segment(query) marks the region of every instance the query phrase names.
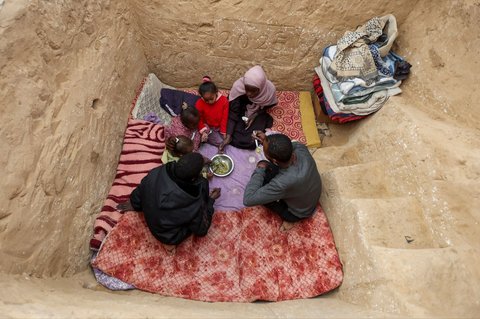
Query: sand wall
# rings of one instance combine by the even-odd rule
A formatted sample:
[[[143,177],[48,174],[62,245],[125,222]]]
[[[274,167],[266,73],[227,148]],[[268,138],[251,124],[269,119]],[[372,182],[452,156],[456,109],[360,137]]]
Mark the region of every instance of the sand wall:
[[[324,184],[321,200],[330,222],[345,272],[344,282],[335,294],[336,298],[376,310],[412,316],[444,316],[448,317],[471,316],[479,312],[480,285],[474,284],[480,281],[479,257],[480,253],[477,244],[480,240],[479,223],[480,187],[480,133],[447,123],[434,120],[419,110],[407,97],[394,97],[374,116],[355,125],[332,127],[333,138],[326,141],[314,154]]]
[[[479,109],[480,91],[477,86],[480,72],[480,62],[478,56],[480,45],[480,27],[478,23],[480,16],[480,1],[476,0],[452,1],[436,1],[434,8],[430,1],[420,1],[402,25],[398,43],[399,50],[413,65],[413,72],[411,77],[404,87],[405,92],[410,96],[413,103],[420,109],[436,119],[443,120],[448,119],[457,121],[460,125],[480,129],[480,114]]]
[[[2,101],[0,135],[0,170],[2,178],[0,217],[0,269],[4,271],[40,275],[70,274],[87,267],[88,251],[87,243],[91,232],[93,219],[100,209],[114,175],[129,108],[136,87],[147,70],[145,57],[137,41],[136,24],[125,1],[6,1],[0,11],[0,93]]]
[[[0,218],[0,272],[25,274],[20,276],[1,275],[1,281],[11,280],[7,286],[22,294],[23,300],[13,299],[6,289],[0,299],[8,312],[20,317],[32,314],[30,305],[36,305],[37,314],[70,314],[86,302],[95,300],[95,315],[112,316],[110,300],[123,305],[118,312],[125,317],[156,316],[164,310],[173,315],[179,308],[194,315],[199,308],[207,314],[230,317],[223,306],[161,298],[136,292],[126,296],[104,291],[94,281],[88,270],[88,245],[94,217],[99,211],[114,175],[130,102],[143,75],[152,70],[162,80],[175,86],[195,86],[203,74],[210,74],[222,87],[227,87],[251,65],[260,62],[280,89],[310,89],[310,80],[322,48],[372,16],[395,13],[399,26],[399,37],[395,48],[413,64],[411,77],[403,84],[404,94],[391,99],[379,113],[359,123],[331,127],[334,135],[314,154],[324,181],[322,200],[333,230],[345,271],[345,283],[335,292],[321,299],[259,306],[255,304],[235,305],[235,312],[245,317],[252,313],[297,316],[301,313],[314,318],[321,313],[336,317],[355,317],[374,310],[413,316],[472,316],[480,312],[479,265],[480,147],[479,119],[477,101],[480,97],[474,82],[480,71],[476,55],[479,48],[479,1],[394,1],[296,1],[159,1],[132,0],[118,1],[0,1],[0,84],[1,108],[0,171],[2,179]],[[51,279],[30,281],[30,275],[49,277],[63,274],[67,278],[52,283]],[[69,275],[87,270],[79,279]],[[366,308],[368,312],[359,312],[352,304]],[[146,307],[128,307],[129,301]],[[153,314],[149,309],[151,303],[158,305]],[[76,304],[64,301],[77,296]],[[82,308],[82,316],[93,314]],[[44,294],[43,284],[52,296]]]
[[[480,47],[479,28],[475,21],[480,19],[480,1],[437,1],[432,8],[432,2],[420,1],[401,26],[396,48],[413,66],[411,76],[402,86],[403,93],[390,99],[378,113],[358,123],[333,128],[333,138],[314,154],[325,184],[321,201],[327,212],[344,265],[345,279],[336,296],[340,299],[379,310],[413,316],[470,317],[480,314],[480,271],[479,264],[480,180],[480,131],[477,101],[480,97],[475,80],[480,71],[477,54]]]
[[[270,77],[279,89],[309,89],[314,67],[318,65],[318,61],[323,48],[327,45],[334,43],[347,30],[353,29],[375,15],[395,14],[399,24],[403,23],[418,0],[386,1],[377,0],[369,1],[340,1],[334,2],[326,0],[283,1],[229,0],[217,1],[131,0],[141,28],[142,40],[149,67],[162,80],[176,86],[185,87],[197,86],[203,75],[208,74],[221,86],[227,88],[253,64],[262,64]]]

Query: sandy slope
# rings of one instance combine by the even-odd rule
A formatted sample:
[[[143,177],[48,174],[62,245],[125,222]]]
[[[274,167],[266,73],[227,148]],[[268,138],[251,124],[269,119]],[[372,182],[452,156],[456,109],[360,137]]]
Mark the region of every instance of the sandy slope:
[[[480,36],[480,1],[369,1],[339,2],[302,0],[269,2],[249,1],[151,1],[135,0],[113,1],[5,1],[0,1],[0,119],[0,171],[2,178],[0,217],[0,315],[10,317],[280,317],[385,317],[385,313],[421,317],[476,317],[480,312],[479,222],[480,190],[480,120],[478,87]],[[88,242],[94,217],[98,213],[113,177],[131,99],[141,79],[150,69],[169,84],[192,86],[206,72],[226,87],[252,63],[262,63],[279,88],[310,89],[310,78],[322,48],[371,16],[392,12],[397,16],[400,33],[395,48],[413,64],[412,75],[402,87],[403,95],[392,98],[380,112],[359,123],[331,127],[333,135],[314,154],[325,185],[321,200],[330,221],[345,270],[345,282],[338,290],[321,298],[280,303],[210,304],[163,297],[135,291],[114,293],[97,286],[88,269]]]

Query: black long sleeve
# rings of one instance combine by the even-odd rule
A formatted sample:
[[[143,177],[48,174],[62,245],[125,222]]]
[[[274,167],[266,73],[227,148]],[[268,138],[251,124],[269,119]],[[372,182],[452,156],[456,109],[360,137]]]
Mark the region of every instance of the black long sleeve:
[[[190,231],[197,236],[201,237],[207,234],[210,227],[214,211],[213,205],[215,200],[209,197],[208,198],[206,205],[198,215],[194,218],[189,226]]]
[[[130,202],[135,211],[143,211],[141,198],[142,194],[143,183],[141,183],[141,184],[137,186],[131,194],[130,197]]]
[[[241,116],[242,118],[242,113],[244,113],[244,108],[241,102],[241,97],[239,97],[234,100],[229,102],[229,112],[227,126],[227,134],[231,135],[235,132],[236,126],[238,121],[242,121]]]
[[[180,243],[193,233],[198,236],[205,236],[211,224],[213,213],[213,200],[209,198],[209,185],[208,180],[201,178],[195,181],[188,182],[182,181],[176,177],[174,173],[176,162],[171,162],[153,169],[144,178],[138,187],[131,193],[130,200],[134,210],[143,211],[146,223],[152,235],[162,243],[167,244],[176,245]]]

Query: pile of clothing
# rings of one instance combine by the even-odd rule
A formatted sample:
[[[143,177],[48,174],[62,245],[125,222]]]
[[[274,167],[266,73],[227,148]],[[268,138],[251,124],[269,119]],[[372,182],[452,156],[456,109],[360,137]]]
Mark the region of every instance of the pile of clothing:
[[[336,122],[343,123],[361,119],[379,110],[391,96],[401,93],[400,85],[402,80],[406,79],[410,71],[411,65],[402,57],[391,51],[392,45],[398,34],[396,20],[392,14],[381,17],[375,17],[353,31],[348,31],[338,40],[337,44],[326,47],[323,52],[319,66],[315,68],[314,88],[320,101],[323,112]]]

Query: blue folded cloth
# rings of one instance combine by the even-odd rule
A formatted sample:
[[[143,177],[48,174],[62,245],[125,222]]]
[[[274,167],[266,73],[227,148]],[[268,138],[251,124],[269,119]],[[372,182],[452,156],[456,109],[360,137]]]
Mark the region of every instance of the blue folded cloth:
[[[160,103],[161,107],[171,115],[176,116],[180,114],[182,110],[183,103],[185,103],[190,107],[194,107],[197,101],[200,97],[196,95],[182,91],[173,89],[163,88],[161,91]]]

